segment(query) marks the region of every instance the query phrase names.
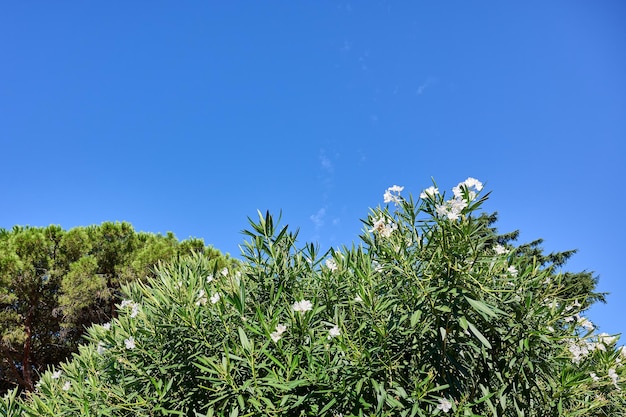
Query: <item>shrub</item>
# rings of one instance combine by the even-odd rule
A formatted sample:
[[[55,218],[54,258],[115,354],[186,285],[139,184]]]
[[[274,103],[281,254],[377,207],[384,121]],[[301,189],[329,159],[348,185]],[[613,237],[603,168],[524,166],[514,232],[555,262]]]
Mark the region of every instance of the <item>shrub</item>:
[[[481,197],[482,183],[470,178],[456,186],[450,199],[433,186],[423,191],[418,200],[401,197],[402,187],[392,186],[384,195],[386,206],[370,210],[360,244],[320,254],[315,244],[297,245],[297,233],[278,227],[269,213],[249,222],[242,265],[236,270],[220,269],[201,255],[188,256],[159,266],[152,280],[128,284],[118,317],[109,324],[90,327],[87,343],[71,361],[43,374],[37,392],[18,400],[12,392],[3,399],[0,408],[7,415],[153,416],[158,415],[221,416],[565,416],[622,416],[626,410],[623,388],[625,350],[616,346],[618,337],[599,333],[581,314],[599,294],[582,294],[559,268],[560,263],[511,245],[510,239],[497,235],[480,209],[487,195]]]

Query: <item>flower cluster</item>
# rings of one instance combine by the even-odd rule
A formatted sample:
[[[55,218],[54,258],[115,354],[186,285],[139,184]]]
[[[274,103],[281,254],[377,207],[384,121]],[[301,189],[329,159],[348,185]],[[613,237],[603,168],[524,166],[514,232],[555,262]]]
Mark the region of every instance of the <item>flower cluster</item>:
[[[134,318],[138,315],[139,311],[139,305],[132,300],[123,300],[121,304],[120,305],[120,309],[126,309],[124,308],[129,307],[131,308],[131,313],[129,317]]]
[[[455,197],[436,206],[436,212],[439,216],[446,217],[450,220],[457,220],[460,216],[464,209],[468,206],[468,202],[472,201],[476,198],[477,194],[483,187],[482,183],[471,177],[460,183],[452,189],[454,196]],[[434,195],[434,190],[427,189],[431,194],[423,193],[427,196],[430,195]]]
[[[369,229],[369,232],[376,232],[382,237],[388,238],[397,229],[397,225],[393,222],[387,219],[381,215],[378,219],[374,221],[372,229]]]
[[[436,195],[440,193],[439,192],[438,188],[431,186],[426,189],[420,194],[420,198],[423,199],[432,198]]]
[[[401,200],[400,193],[404,188],[403,186],[393,185],[394,186],[390,187],[385,191],[384,196],[384,202],[387,203],[392,202],[396,204],[399,204]]]
[[[295,302],[292,307],[293,311],[303,313],[312,310],[313,305],[312,304],[309,300],[300,300],[302,301]]]
[[[327,338],[329,340],[340,335],[341,333],[339,327],[336,325],[335,325],[330,329],[329,330]]]
[[[333,258],[330,258],[325,261],[326,268],[327,267],[329,268],[331,272],[335,272],[338,268],[338,266],[336,262]]]
[[[285,332],[287,328],[286,326],[282,324],[278,324],[276,327],[275,331],[270,334],[272,341],[276,343],[277,341],[281,339],[284,332]]]

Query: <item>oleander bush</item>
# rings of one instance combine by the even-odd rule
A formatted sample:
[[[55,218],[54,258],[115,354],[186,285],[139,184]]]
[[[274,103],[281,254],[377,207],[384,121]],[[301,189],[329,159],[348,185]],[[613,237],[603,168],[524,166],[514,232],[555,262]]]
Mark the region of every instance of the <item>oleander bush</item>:
[[[314,244],[297,245],[297,233],[278,225],[269,213],[250,221],[243,261],[236,269],[219,268],[202,255],[187,256],[158,266],[153,278],[128,284],[116,320],[89,328],[88,341],[72,360],[44,373],[35,392],[19,398],[13,391],[0,402],[0,414],[31,416],[409,416],[611,416],[626,415],[624,347],[618,348],[618,336],[599,333],[582,314],[600,295],[590,292],[582,293],[570,274],[560,271],[565,257],[513,245],[511,239],[497,233],[480,207],[486,199],[480,181],[470,178],[455,187],[449,199],[434,186],[423,191],[418,199],[401,197],[402,186],[389,187],[384,197],[386,205],[370,210],[360,244],[320,253]]]

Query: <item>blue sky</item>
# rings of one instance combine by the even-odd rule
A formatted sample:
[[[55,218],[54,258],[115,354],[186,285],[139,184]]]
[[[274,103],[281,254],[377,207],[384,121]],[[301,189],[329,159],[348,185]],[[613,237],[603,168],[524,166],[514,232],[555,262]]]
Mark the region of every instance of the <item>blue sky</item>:
[[[318,241],[323,249],[355,242],[368,208],[381,204],[384,190],[395,183],[416,195],[434,179],[445,190],[470,176],[480,179],[492,193],[486,209],[500,213],[499,231],[521,230],[520,243],[543,237],[546,251],[580,249],[566,269],[593,271],[600,276],[599,290],[611,292],[608,304],[594,307],[588,316],[605,332],[625,332],[626,294],[623,263],[625,227],[623,214],[626,147],[626,2],[565,0],[513,2],[411,2],[407,1],[231,2],[6,2],[0,6],[0,176],[0,227],[58,224],[65,228],[117,220],[131,222],[137,230],[199,237],[223,251],[238,257],[242,231],[258,210],[283,211],[283,223],[300,229],[301,241]]]

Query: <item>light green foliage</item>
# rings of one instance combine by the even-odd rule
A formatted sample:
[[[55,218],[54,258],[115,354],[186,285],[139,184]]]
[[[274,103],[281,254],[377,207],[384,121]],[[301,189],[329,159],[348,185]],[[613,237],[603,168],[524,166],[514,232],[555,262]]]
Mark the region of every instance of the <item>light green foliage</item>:
[[[360,245],[330,251],[320,257],[315,245],[296,246],[296,233],[277,226],[269,213],[251,221],[242,266],[226,269],[198,253],[159,265],[154,276],[124,286],[127,299],[118,305],[120,314],[108,324],[90,327],[86,344],[72,360],[44,374],[37,392],[19,401],[9,395],[0,404],[8,415],[43,416],[73,415],[106,416],[186,415],[191,416],[545,416],[614,416],[626,413],[624,350],[617,349],[617,337],[596,334],[591,323],[580,315],[597,294],[580,292],[560,269],[563,258],[541,254],[537,245],[514,247],[509,236],[497,236],[489,217],[480,214],[480,207],[487,197],[476,195],[481,187],[469,179],[456,188],[453,200],[437,193],[424,194],[416,201],[399,197],[400,188],[392,189],[391,204],[370,211]]]
[[[21,389],[32,391],[40,373],[48,367],[68,358],[77,348],[86,328],[93,324],[109,321],[115,314],[115,303],[120,301],[120,287],[125,283],[142,279],[154,273],[153,268],[157,262],[194,252],[204,253],[224,266],[233,262],[214,249],[207,247],[198,239],[178,242],[172,233],[165,236],[135,232],[130,224],[106,222],[99,226],[79,227],[66,231],[57,226],[41,227],[16,227],[11,230],[0,230],[0,394],[17,385]]]

